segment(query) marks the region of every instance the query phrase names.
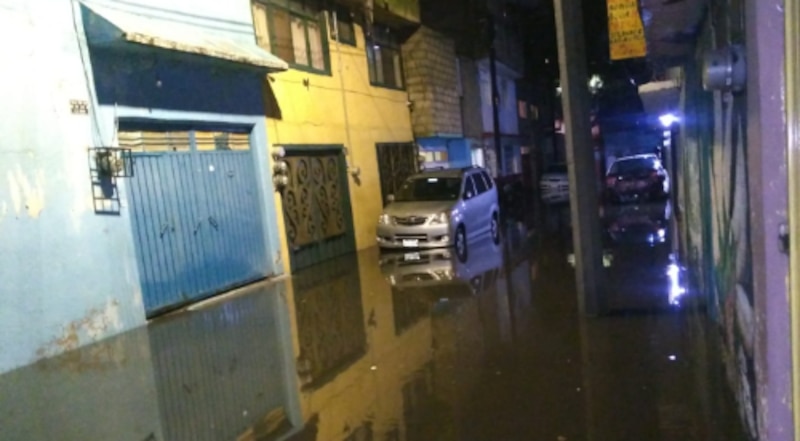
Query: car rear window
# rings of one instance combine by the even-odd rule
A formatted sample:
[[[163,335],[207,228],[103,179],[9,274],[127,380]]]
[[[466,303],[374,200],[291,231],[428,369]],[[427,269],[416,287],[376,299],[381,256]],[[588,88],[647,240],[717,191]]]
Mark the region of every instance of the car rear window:
[[[564,164],[561,164],[557,165],[553,165],[549,167],[548,166],[547,172],[550,173],[566,174],[567,172],[567,166]]]
[[[634,172],[642,170],[653,170],[657,169],[657,160],[653,158],[636,158],[632,159],[620,160],[614,163],[609,171],[609,174],[622,174]]]

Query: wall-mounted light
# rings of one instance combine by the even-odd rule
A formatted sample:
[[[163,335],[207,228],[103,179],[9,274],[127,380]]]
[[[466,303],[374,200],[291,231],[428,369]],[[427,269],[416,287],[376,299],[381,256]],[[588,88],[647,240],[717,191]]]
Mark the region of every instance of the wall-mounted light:
[[[271,155],[276,162],[286,156],[286,151],[284,147],[278,146],[276,146],[271,148]]]
[[[279,191],[281,191],[285,189],[288,185],[289,184],[289,180],[288,176],[282,175],[277,175],[273,176],[273,184],[275,188]]]
[[[286,151],[283,147],[278,146],[271,148],[271,155],[274,161],[273,166],[273,175],[272,177],[273,185],[277,191],[282,192],[290,183],[288,175],[290,170],[289,164],[283,159],[286,155]]]

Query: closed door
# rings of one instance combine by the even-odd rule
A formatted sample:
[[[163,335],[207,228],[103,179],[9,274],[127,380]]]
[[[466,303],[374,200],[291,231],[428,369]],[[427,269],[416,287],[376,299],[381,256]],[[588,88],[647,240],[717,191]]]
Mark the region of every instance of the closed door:
[[[254,157],[251,150],[248,132],[161,131],[123,130],[119,135],[121,146],[132,148],[136,172],[129,185],[132,223],[145,309],[149,317],[265,277],[273,272],[267,256],[262,210],[261,191],[258,187]]]
[[[282,195],[285,231],[290,253],[291,267],[293,271],[319,264],[355,251],[355,242],[345,159],[341,147],[335,146],[286,146],[287,155],[284,159],[288,166],[287,174],[289,182]]]

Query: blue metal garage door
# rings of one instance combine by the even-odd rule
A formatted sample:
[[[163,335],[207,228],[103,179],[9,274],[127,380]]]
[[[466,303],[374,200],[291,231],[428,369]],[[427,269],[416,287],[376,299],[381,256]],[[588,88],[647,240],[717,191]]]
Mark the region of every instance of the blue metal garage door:
[[[119,132],[120,145],[133,150],[135,176],[130,181],[130,207],[145,308],[148,317],[266,277],[270,271],[267,255],[255,162],[255,158],[250,149],[249,132],[217,132],[190,130],[173,132],[129,130]]]

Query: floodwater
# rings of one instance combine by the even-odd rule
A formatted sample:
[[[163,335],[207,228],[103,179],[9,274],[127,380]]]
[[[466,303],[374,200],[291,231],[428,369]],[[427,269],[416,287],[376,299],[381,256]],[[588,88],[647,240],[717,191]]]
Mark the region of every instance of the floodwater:
[[[703,302],[686,283],[682,267],[674,254],[668,204],[616,208],[605,213],[606,283],[603,314],[597,317],[580,316],[572,266],[568,208],[551,206],[534,229],[509,222],[501,246],[486,239],[470,244],[469,259],[463,263],[447,250],[385,255],[374,249],[332,261],[282,281],[264,282],[158,320],[145,328],[0,376],[0,440],[220,441],[225,440],[417,441],[458,440],[734,441],[742,439],[737,412],[724,378],[714,328],[705,316]]]

